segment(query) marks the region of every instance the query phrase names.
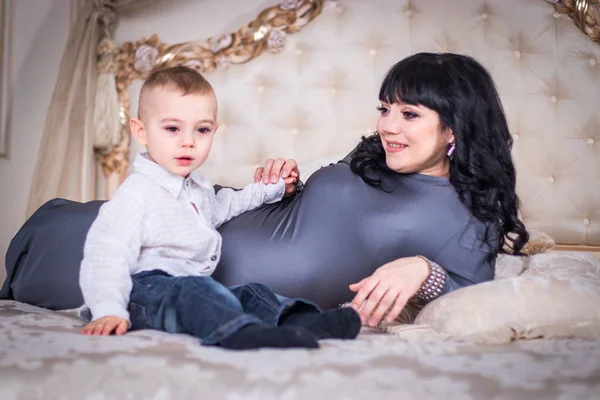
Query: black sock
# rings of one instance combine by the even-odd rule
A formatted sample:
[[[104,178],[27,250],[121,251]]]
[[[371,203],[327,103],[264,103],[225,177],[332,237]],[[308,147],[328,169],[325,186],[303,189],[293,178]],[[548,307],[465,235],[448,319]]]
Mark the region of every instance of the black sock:
[[[265,347],[280,348],[318,348],[319,346],[314,336],[302,328],[294,326],[278,327],[272,327],[267,325],[255,324],[245,326],[219,342],[218,345],[224,348],[240,350],[251,349],[256,349]]]
[[[313,312],[295,313],[288,316],[281,323],[282,326],[295,326],[304,328],[312,334],[318,339],[325,339],[329,338],[342,339],[354,339],[359,333],[361,326],[361,321],[357,312],[351,308],[332,309],[322,313]]]

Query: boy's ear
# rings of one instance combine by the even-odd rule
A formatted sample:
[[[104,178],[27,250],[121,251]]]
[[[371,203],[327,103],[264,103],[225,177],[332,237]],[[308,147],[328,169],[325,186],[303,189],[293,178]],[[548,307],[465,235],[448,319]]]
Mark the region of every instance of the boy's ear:
[[[129,122],[131,132],[136,141],[142,146],[146,146],[147,141],[146,140],[146,133],[143,122],[136,118],[131,118]]]
[[[214,133],[216,134],[217,131],[220,125],[221,124],[217,123],[215,124]]]

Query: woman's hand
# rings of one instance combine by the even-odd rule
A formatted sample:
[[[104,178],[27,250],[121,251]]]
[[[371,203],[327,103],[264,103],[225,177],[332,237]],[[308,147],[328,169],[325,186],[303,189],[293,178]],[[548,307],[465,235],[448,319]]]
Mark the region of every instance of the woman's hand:
[[[277,183],[280,177],[284,178],[285,186],[285,192],[284,197],[288,197],[292,195],[296,192],[297,186],[299,179],[299,171],[297,163],[294,159],[287,160],[279,158],[275,160],[271,159],[266,160],[265,165],[256,169],[254,176],[254,182],[256,183],[262,180],[264,184],[271,183]]]
[[[382,319],[385,314],[389,309],[386,319],[387,322],[393,322],[399,315],[410,298],[413,297],[427,278],[429,271],[426,261],[419,257],[404,257],[386,264],[379,268],[370,276],[357,283],[350,285],[350,290],[357,293],[352,302],[352,306],[360,315],[363,324],[368,320],[369,326],[376,326]]]

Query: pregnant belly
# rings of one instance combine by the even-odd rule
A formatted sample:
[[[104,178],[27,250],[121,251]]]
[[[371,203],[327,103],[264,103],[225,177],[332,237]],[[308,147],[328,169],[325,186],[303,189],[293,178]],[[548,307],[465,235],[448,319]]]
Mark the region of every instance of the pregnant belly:
[[[265,284],[278,294],[288,297],[301,297],[314,302],[324,308],[332,308],[353,298],[347,286],[367,276],[379,266],[376,260],[372,260],[357,225],[356,217],[342,209],[339,202],[323,203],[323,196],[317,208],[305,193],[294,199],[271,205],[266,205],[246,213],[230,221],[219,229],[223,237],[222,257],[213,277],[227,286],[255,282]]]

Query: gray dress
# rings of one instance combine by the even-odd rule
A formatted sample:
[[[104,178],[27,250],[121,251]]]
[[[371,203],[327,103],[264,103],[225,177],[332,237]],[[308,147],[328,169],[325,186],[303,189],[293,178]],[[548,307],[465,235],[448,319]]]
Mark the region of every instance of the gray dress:
[[[246,213],[219,228],[223,238],[222,259],[213,277],[228,286],[254,281],[264,283],[275,292],[288,297],[302,297],[313,301],[325,308],[332,308],[353,298],[348,285],[370,275],[379,267],[393,260],[403,257],[422,255],[441,265],[448,273],[445,292],[464,286],[493,279],[495,263],[488,260],[489,252],[497,251],[482,241],[485,225],[472,217],[447,179],[418,174],[401,175],[395,174],[384,179],[386,191],[372,187],[352,172],[348,163],[343,161],[320,169],[309,178],[303,191],[293,198]]]

